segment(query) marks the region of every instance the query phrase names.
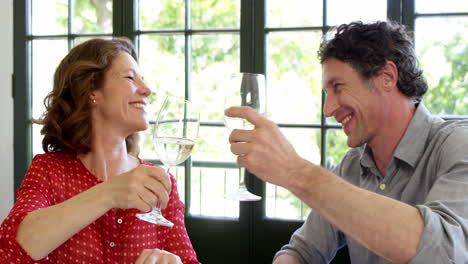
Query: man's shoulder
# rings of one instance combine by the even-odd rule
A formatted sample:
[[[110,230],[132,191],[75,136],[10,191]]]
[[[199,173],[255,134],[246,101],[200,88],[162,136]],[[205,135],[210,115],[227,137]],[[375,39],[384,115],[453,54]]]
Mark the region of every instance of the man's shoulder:
[[[441,122],[434,125],[431,130],[429,136],[429,140],[432,141],[446,140],[447,138],[460,139],[468,139],[468,120],[449,120],[447,121]]]

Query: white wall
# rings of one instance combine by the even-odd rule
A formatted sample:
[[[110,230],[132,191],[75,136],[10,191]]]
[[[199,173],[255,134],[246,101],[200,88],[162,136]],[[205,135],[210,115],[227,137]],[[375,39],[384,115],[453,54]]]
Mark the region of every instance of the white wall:
[[[0,134],[0,223],[4,219],[11,208],[14,199],[13,188],[13,106],[11,76],[13,72],[13,0],[2,0],[0,3],[0,33],[1,37],[0,46],[0,127],[1,125]]]

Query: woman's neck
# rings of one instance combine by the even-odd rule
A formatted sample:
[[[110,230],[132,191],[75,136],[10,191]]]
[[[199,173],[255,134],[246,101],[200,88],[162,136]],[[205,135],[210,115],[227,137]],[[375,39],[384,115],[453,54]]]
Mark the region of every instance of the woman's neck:
[[[91,150],[88,154],[79,155],[80,159],[87,168],[91,172],[100,180],[105,181],[112,177],[129,171],[137,166],[138,166],[138,160],[134,157],[128,154],[124,137],[113,137],[109,135],[101,137],[97,135],[92,138]]]

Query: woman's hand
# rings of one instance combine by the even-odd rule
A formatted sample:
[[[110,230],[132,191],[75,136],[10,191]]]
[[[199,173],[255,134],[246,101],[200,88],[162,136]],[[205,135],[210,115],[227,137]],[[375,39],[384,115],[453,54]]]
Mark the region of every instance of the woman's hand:
[[[112,203],[112,208],[120,208],[122,209],[135,208],[145,212],[149,211],[158,204],[164,209],[167,205],[171,188],[171,182],[169,177],[161,167],[155,167],[143,165],[139,165],[138,167],[128,172],[112,177],[102,185],[110,196]]]
[[[135,263],[136,264],[182,264],[180,257],[164,250],[156,249],[144,249]]]

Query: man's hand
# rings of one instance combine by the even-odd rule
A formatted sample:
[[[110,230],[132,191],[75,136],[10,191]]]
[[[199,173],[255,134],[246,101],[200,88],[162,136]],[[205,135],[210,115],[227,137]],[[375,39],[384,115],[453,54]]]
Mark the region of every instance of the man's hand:
[[[232,107],[225,110],[225,115],[231,117],[244,118],[256,127],[252,130],[233,130],[229,138],[231,145],[231,152],[238,156],[237,161],[240,167],[244,167],[261,179],[276,185],[287,187],[292,183],[294,172],[305,166],[308,162],[301,158],[296,152],[292,146],[281,132],[276,124],[259,114],[249,107]]]

